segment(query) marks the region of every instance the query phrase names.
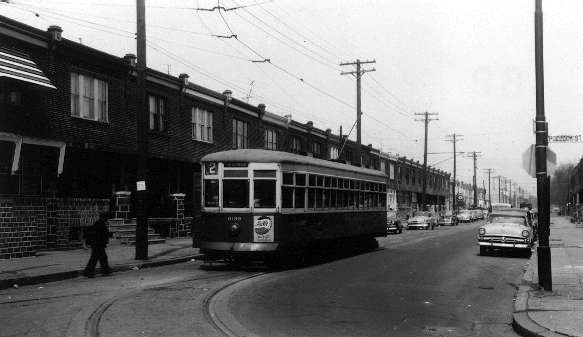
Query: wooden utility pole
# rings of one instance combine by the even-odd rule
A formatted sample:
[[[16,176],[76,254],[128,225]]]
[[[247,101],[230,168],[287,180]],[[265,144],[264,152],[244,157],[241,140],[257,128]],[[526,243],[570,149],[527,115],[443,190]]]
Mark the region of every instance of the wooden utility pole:
[[[421,206],[424,211],[426,205],[425,205],[427,182],[427,161],[428,139],[428,126],[430,121],[438,120],[438,118],[428,118],[431,116],[438,115],[438,113],[431,113],[426,112],[422,113],[414,113],[416,115],[425,117],[422,119],[415,119],[415,121],[419,121],[424,123],[425,132],[424,143],[424,157],[422,177],[422,191]]]
[[[137,111],[136,115],[137,131],[137,171],[136,194],[136,247],[135,258],[139,260],[148,260],[148,236],[147,199],[147,156],[148,150],[147,127],[147,118],[146,114],[148,111],[146,95],[146,34],[145,11],[145,0],[136,0],[137,11],[137,63],[136,67],[137,73]]]
[[[357,66],[355,71],[341,72],[340,75],[348,75],[346,74],[354,75],[356,79],[356,89],[357,111],[357,136],[358,156],[360,165],[362,166],[362,151],[361,146],[362,142],[361,125],[361,117],[362,113],[361,106],[361,78],[364,73],[369,72],[376,71],[376,68],[368,69],[361,69],[361,65],[364,64],[377,63],[373,60],[362,61],[358,59],[353,62],[346,62],[340,63],[340,66],[353,65]]]
[[[457,170],[456,163],[456,159],[457,155],[456,148],[456,143],[461,140],[462,140],[463,135],[462,135],[454,133],[450,135],[446,135],[447,141],[453,142],[453,179],[454,181],[452,195],[453,193],[453,210],[454,214],[457,214],[457,193],[456,186],[457,188],[456,168]]]
[[[498,178],[498,202],[500,203],[502,202],[501,197],[501,180],[502,176],[498,175],[500,176],[493,177],[496,178]]]
[[[537,184],[537,190],[539,238],[539,244],[537,248],[538,268],[539,285],[546,291],[552,291],[551,257],[551,253],[549,245],[550,225],[550,179],[547,172],[547,154],[548,136],[547,127],[545,119],[544,100],[544,73],[543,50],[543,25],[542,0],[535,0],[535,67],[536,89],[536,107],[535,130],[536,135],[535,152],[535,161]]]
[[[472,151],[474,152],[470,152],[470,156],[468,156],[473,158],[473,207],[477,207],[478,203],[477,184],[477,178],[476,174],[477,164],[477,158],[480,156],[481,152],[480,152]]]
[[[491,173],[495,170],[491,168],[486,168],[488,169],[483,169],[485,170],[483,171],[488,173],[488,202],[490,208],[492,203],[491,200]]]

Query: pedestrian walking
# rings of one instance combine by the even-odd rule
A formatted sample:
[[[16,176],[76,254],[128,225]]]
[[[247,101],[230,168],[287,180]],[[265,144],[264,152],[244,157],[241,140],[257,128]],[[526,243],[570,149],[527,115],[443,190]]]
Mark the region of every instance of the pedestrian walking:
[[[84,275],[87,277],[94,277],[96,264],[99,260],[102,274],[106,275],[110,275],[110,269],[106,252],[106,247],[109,241],[109,231],[106,222],[108,216],[108,212],[100,212],[98,220],[91,226],[87,228],[86,237],[86,244],[91,247],[91,256],[84,271]]]

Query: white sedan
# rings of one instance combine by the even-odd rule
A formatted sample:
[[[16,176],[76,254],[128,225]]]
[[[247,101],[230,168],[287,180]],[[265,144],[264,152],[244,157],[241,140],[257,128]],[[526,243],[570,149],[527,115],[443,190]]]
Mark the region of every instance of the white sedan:
[[[480,255],[486,255],[489,251],[494,249],[513,250],[518,250],[523,251],[526,255],[530,256],[532,245],[533,247],[534,238],[532,229],[528,224],[526,217],[519,215],[504,213],[500,212],[491,214],[486,224],[480,227],[478,231],[478,244],[480,248]]]

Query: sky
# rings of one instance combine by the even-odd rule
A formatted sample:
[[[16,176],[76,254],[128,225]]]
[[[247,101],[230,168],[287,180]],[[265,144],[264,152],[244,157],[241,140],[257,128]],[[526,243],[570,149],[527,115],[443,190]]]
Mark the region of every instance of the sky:
[[[375,70],[362,76],[362,141],[382,150],[423,161],[424,123],[416,121],[423,112],[436,113],[429,125],[428,153],[428,164],[453,172],[453,148],[446,135],[454,133],[464,135],[458,144],[457,175],[466,182],[472,182],[473,164],[468,152],[480,151],[477,162],[478,184],[488,186],[486,168],[494,169],[493,176],[502,175],[534,194],[537,182],[522,169],[522,153],[535,141],[532,122],[535,116],[534,29],[534,0],[317,0],[219,0],[146,0],[147,63],[149,67],[175,75],[188,73],[191,81],[219,92],[230,89],[235,97],[253,104],[266,103],[268,111],[281,115],[290,114],[299,122],[313,121],[316,127],[346,133],[353,127],[356,117],[356,83],[353,76],[339,73],[354,70],[354,66],[339,66],[343,62],[375,60],[362,68]],[[544,29],[545,109],[550,135],[580,135],[583,122],[583,39],[583,2],[579,0],[543,1]],[[51,24],[62,26],[64,37],[121,57],[127,53],[135,53],[135,0],[10,0],[0,4],[0,14],[44,30]],[[573,144],[550,144],[560,163],[577,163],[583,153],[583,143]],[[229,11],[206,10],[220,5]],[[357,138],[354,129],[349,138]]]

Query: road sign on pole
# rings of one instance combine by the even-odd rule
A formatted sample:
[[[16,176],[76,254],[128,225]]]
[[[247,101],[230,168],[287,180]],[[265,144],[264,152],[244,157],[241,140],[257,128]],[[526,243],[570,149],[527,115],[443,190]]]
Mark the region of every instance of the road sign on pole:
[[[531,177],[536,178],[535,152],[535,144],[529,146],[522,156],[523,168]],[[551,150],[548,146],[546,150],[547,156],[546,155],[547,163],[547,173],[552,176],[557,166],[557,160],[556,153]]]

